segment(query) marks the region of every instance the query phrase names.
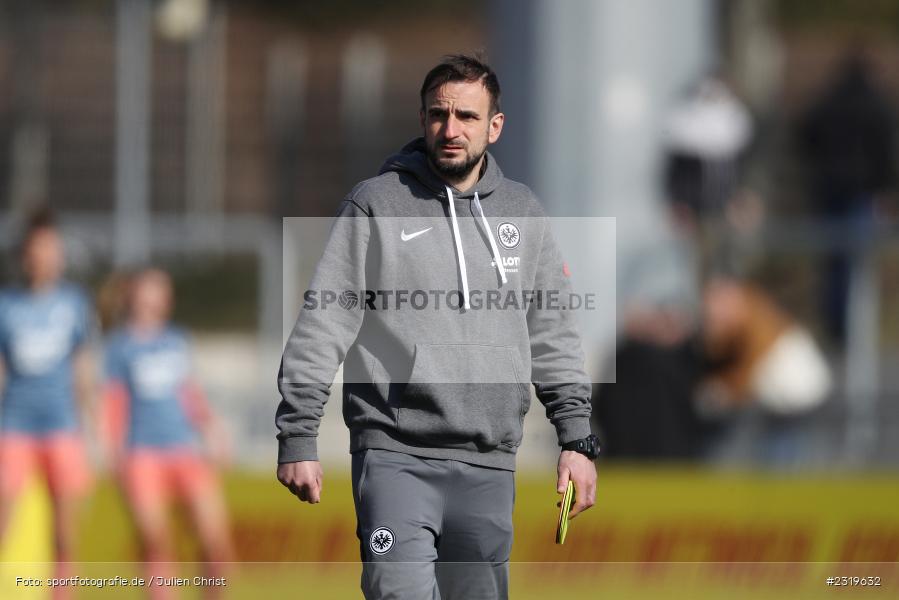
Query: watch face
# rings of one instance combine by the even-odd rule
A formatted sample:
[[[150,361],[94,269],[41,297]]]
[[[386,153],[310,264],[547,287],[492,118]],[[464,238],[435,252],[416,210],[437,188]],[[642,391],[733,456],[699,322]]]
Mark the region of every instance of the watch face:
[[[594,459],[598,456],[599,452],[598,441],[596,435],[592,435],[585,440],[586,449],[586,453],[590,459]]]
[[[598,457],[599,453],[599,449],[598,438],[593,433],[589,437],[567,443],[565,449],[572,450],[583,454],[592,460]]]

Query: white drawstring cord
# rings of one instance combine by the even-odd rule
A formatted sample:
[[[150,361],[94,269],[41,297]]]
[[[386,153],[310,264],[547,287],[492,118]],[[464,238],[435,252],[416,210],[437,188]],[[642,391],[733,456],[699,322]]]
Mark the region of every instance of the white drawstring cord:
[[[454,199],[450,186],[445,186],[448,198],[455,244],[457,252],[457,256],[461,279],[462,280],[463,306],[466,310],[470,309],[468,280],[466,266],[459,230],[457,217],[454,204]]]
[[[496,266],[500,275],[501,280],[503,284],[507,284],[507,279],[505,271],[492,230],[486,218],[479,201],[479,196],[477,192],[474,193],[474,205],[482,220],[484,228],[485,228],[488,234],[490,244]]]

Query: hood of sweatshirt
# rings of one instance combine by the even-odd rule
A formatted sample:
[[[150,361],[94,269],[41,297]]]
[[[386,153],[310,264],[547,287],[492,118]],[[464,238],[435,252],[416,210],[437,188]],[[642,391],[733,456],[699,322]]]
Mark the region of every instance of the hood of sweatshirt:
[[[398,153],[389,157],[381,168],[379,174],[393,171],[410,173],[426,187],[434,192],[435,196],[448,204],[455,245],[458,271],[462,285],[463,299],[463,306],[466,310],[470,308],[469,287],[467,268],[455,204],[455,200],[467,200],[471,202],[472,212],[479,217],[494,260],[494,264],[503,285],[508,281],[495,238],[480,203],[480,197],[487,196],[497,188],[503,180],[503,176],[496,162],[489,153],[485,151],[485,161],[482,174],[475,186],[465,192],[461,192],[441,179],[429,166],[426,154],[425,138],[419,137],[406,144]]]
[[[444,182],[430,167],[427,158],[425,141],[423,137],[418,137],[408,143],[396,153],[388,157],[380,169],[379,174],[392,171],[409,173],[443,200],[447,198],[446,188],[449,186],[454,198],[473,198],[476,194],[480,197],[485,197],[499,187],[504,177],[495,159],[489,152],[485,152],[485,165],[482,175],[477,183],[469,190],[462,192]]]

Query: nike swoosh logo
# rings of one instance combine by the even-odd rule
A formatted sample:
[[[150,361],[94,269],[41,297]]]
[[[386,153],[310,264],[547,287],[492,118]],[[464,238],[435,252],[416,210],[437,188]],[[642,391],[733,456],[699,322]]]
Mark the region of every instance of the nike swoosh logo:
[[[403,242],[408,241],[425,233],[431,230],[434,227],[428,227],[428,228],[412,233],[406,234],[404,230],[401,230],[401,238]]]

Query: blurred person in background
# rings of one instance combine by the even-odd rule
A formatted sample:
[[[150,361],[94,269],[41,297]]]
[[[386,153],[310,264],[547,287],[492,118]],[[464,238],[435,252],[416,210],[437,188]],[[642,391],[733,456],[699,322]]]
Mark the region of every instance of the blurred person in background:
[[[89,489],[92,477],[87,461],[80,422],[94,408],[95,382],[93,361],[87,346],[93,323],[91,301],[80,287],[63,279],[65,258],[62,238],[49,211],[40,211],[32,217],[21,244],[21,269],[25,284],[10,287],[0,292],[0,372],[5,372],[0,415],[0,538],[5,532],[17,499],[33,473],[40,472],[46,481],[52,504],[54,523],[54,544],[57,563],[56,576],[65,577],[71,574],[67,565],[73,559],[79,503]],[[69,597],[69,588],[54,588],[55,597]]]
[[[127,322],[109,335],[105,350],[105,370],[104,407],[101,428],[103,441],[133,516],[150,576],[173,576],[167,563],[174,561],[173,535],[169,523],[170,503],[175,500],[185,503],[196,530],[209,577],[221,577],[226,565],[234,556],[224,496],[213,463],[224,464],[229,456],[225,432],[218,418],[212,413],[194,375],[187,335],[169,322],[173,301],[173,288],[169,275],[162,270],[149,268],[134,274],[127,287]],[[154,585],[150,589],[152,598],[171,598],[175,587]],[[206,597],[218,597],[224,588],[220,586],[205,586]]]
[[[692,459],[701,455],[706,425],[697,416],[693,402],[705,365],[700,336],[701,320],[697,313],[697,283],[691,276],[687,289],[672,297],[647,299],[654,295],[643,290],[626,303],[621,336],[616,345],[613,365],[603,365],[604,370],[614,367],[614,383],[594,385],[593,402],[596,425],[601,434],[605,457],[632,460]],[[746,219],[733,219],[734,214],[760,213],[761,209],[757,196],[740,189],[743,160],[752,139],[753,123],[749,111],[721,76],[710,74],[700,79],[667,115],[664,132],[665,160],[662,182],[676,243],[663,251],[655,249],[630,268],[634,274],[651,266],[658,273],[671,269],[666,261],[679,254],[692,273],[702,262],[734,261],[739,257],[738,234],[746,233]],[[750,226],[757,228],[760,216]]]
[[[774,466],[788,466],[800,458],[803,425],[816,407],[824,402],[832,387],[832,379],[829,365],[808,330],[777,305],[767,293],[755,285],[726,276],[716,276],[709,280],[704,289],[701,341],[705,367],[695,400],[699,416],[711,426],[712,433],[706,441],[705,455],[713,460],[725,453],[742,421],[755,408],[763,419],[761,435],[753,454],[760,462]]]
[[[735,193],[740,180],[741,164],[753,135],[753,125],[750,113],[721,77],[709,76],[702,79],[684,100],[675,106],[667,118],[665,129],[665,188],[676,222],[692,233],[707,220],[720,220],[728,209],[730,203],[739,201],[743,197]]]
[[[700,318],[696,319],[680,305],[628,308],[615,357],[616,382],[596,386],[592,402],[606,457],[630,460],[662,460],[699,458],[720,462],[747,457],[770,466],[789,466],[800,458],[804,424],[832,390],[830,367],[809,331],[777,305],[763,289],[737,278],[717,274],[704,285]],[[758,442],[751,448],[742,447],[744,434],[758,426]]]
[[[701,377],[702,359],[697,333],[696,318],[681,303],[655,306],[632,306],[626,309],[621,338],[616,347],[614,364],[605,367],[614,367],[614,383],[595,384],[593,396],[593,411],[606,458],[633,460],[689,460],[698,456],[700,449],[700,424],[693,409],[693,396]]]
[[[807,164],[812,210],[837,232],[849,240],[851,246],[832,250],[826,260],[824,293],[820,296],[828,330],[834,341],[841,344],[846,341],[847,303],[851,269],[874,230],[878,209],[884,208],[884,201],[895,184],[895,113],[890,100],[874,81],[863,52],[856,48],[847,57],[831,83],[801,119],[799,130],[801,150]]]

